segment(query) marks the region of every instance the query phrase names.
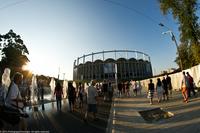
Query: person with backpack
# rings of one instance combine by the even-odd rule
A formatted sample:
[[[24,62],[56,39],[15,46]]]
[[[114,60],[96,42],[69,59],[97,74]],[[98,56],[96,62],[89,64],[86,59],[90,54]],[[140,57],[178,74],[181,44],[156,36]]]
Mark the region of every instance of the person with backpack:
[[[190,72],[185,73],[187,74],[188,82],[189,80],[188,93],[188,97],[191,97],[191,92],[192,90],[194,97],[196,93],[194,89],[194,82],[193,77],[188,73]]]

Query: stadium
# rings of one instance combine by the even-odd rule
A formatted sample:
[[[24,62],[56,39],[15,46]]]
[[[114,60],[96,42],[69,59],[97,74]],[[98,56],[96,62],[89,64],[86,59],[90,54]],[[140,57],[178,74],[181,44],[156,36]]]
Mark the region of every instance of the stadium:
[[[98,81],[107,80],[113,80],[117,79],[119,81],[135,80],[139,80],[148,78],[152,77],[152,69],[151,65],[150,56],[142,52],[129,50],[113,50],[111,51],[104,51],[92,53],[79,57],[74,61],[73,72],[73,80],[81,81],[79,80],[89,81],[92,79],[94,79]]]

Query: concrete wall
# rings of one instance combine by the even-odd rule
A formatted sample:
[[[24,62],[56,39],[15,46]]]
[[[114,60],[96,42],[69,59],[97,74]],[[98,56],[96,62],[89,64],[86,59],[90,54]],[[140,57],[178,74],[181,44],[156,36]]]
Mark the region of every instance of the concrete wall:
[[[198,65],[193,67],[189,69],[184,70],[185,72],[189,72],[190,74],[193,78],[196,86],[199,87],[200,87],[200,64]],[[177,73],[169,75],[171,78],[171,79],[173,90],[177,90],[180,89],[181,85],[182,76],[182,72],[178,72],[180,73]],[[144,89],[147,89],[148,87],[149,79],[145,79],[147,80],[142,80],[141,82]],[[152,78],[154,84],[158,83],[157,82],[157,78],[160,78],[162,81],[163,77],[163,76],[160,77]]]

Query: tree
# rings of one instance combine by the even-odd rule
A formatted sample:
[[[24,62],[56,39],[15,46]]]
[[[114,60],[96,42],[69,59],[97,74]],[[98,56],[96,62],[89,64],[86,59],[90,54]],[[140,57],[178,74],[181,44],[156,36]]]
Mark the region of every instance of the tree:
[[[178,46],[182,48],[178,48],[180,49],[187,48],[186,50],[181,50],[180,52],[186,51],[189,53],[187,53],[189,60],[187,58],[183,58],[183,62],[185,62],[190,65],[189,67],[200,63],[200,27],[198,23],[198,18],[196,14],[195,14],[198,8],[198,5],[197,0],[159,0],[161,12],[165,15],[169,13],[170,13],[173,15],[174,19],[178,21],[179,25],[180,37],[180,41],[182,45],[188,45],[187,47],[183,47],[180,45]],[[183,65],[183,69],[188,68],[187,65]],[[185,54],[181,53],[177,56],[184,55]],[[176,62],[178,61],[178,58],[182,58],[183,57],[177,57]]]
[[[7,67],[11,68],[12,71],[11,72],[13,73],[17,71],[22,72],[22,66],[26,64],[29,60],[27,56],[29,54],[28,50],[25,45],[23,41],[20,36],[13,32],[13,30],[10,30],[7,34],[3,35],[0,35],[0,45],[2,46],[1,51],[2,58],[0,62],[1,66],[1,71],[3,71],[5,67]]]
[[[190,47],[186,44],[183,44],[183,43],[179,45],[179,55],[176,59],[175,61],[179,66],[180,64],[180,60],[181,58],[183,68],[185,68],[185,69],[190,67],[192,65],[188,63],[190,59],[190,55],[188,51],[189,50],[188,47]]]

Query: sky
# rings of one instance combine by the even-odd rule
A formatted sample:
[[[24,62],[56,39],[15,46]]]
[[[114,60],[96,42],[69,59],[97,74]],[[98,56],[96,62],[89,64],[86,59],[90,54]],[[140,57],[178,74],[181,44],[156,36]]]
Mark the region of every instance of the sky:
[[[165,35],[161,34],[169,29],[157,25],[161,22],[171,29],[174,33],[178,42],[179,38],[178,25],[171,15],[164,16],[161,12],[157,0],[111,0],[121,4],[122,6],[109,2],[109,0],[0,0],[0,34],[6,34],[11,29],[21,37],[29,51],[28,57],[30,61],[29,68],[35,74],[58,77],[57,76],[60,72],[60,79],[64,78],[69,80],[73,79],[73,64],[75,59],[89,53],[102,51],[105,50],[135,50],[143,52],[150,56],[154,75],[170,68],[178,68],[174,61],[176,57],[176,47],[169,34]]]

